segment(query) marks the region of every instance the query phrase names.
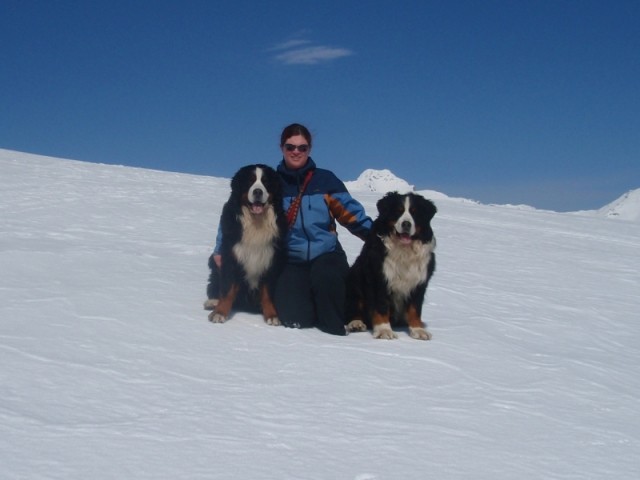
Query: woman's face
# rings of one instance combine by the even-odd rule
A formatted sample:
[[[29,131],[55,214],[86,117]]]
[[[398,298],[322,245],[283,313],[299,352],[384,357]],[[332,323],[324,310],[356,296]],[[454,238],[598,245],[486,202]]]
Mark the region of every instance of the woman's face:
[[[311,149],[304,136],[300,135],[296,135],[288,138],[282,148],[283,157],[287,168],[294,170],[300,169],[306,165]]]

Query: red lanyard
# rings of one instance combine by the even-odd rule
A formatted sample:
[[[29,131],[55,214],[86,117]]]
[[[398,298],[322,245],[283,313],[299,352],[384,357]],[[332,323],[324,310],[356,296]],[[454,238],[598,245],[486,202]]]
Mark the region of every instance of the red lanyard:
[[[287,212],[287,218],[289,229],[292,226],[296,219],[299,209],[301,202],[301,198],[309,183],[313,174],[313,170],[309,170],[305,178],[301,188],[296,198],[292,202]]]

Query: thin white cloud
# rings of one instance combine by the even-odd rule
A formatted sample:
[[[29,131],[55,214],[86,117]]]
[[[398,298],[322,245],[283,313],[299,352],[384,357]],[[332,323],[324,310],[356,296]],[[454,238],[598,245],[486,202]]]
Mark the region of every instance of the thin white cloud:
[[[353,51],[343,48],[337,48],[325,46],[312,46],[300,48],[295,48],[297,45],[293,47],[281,48],[281,50],[287,50],[275,56],[276,60],[287,65],[311,65],[334,60],[338,58],[354,55]],[[297,41],[307,44],[310,42],[302,41]],[[292,43],[296,41],[287,42]]]
[[[311,43],[309,40],[296,39],[292,40],[286,41],[276,45],[269,50],[273,50],[272,51],[293,49]]]

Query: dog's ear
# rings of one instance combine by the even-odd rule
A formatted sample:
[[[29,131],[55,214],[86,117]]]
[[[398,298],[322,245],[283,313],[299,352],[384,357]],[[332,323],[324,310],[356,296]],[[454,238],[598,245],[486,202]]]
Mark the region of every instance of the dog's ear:
[[[421,209],[425,214],[430,221],[433,218],[437,212],[437,208],[433,202],[421,196],[420,195],[418,201]]]
[[[394,202],[394,198],[398,196],[398,192],[389,192],[379,200],[376,205],[378,211],[379,217],[387,218]]]
[[[243,183],[245,178],[252,167],[250,164],[239,169],[236,173],[232,178],[231,183],[231,193],[230,197],[236,204],[241,202],[243,186]]]

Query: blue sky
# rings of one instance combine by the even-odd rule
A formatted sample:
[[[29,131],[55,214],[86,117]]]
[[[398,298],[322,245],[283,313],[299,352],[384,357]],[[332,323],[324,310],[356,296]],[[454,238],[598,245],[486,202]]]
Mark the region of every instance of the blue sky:
[[[343,1],[144,1],[126,0],[58,1],[0,0],[0,147],[53,156],[215,176],[230,177],[241,165],[258,162],[276,165],[281,157],[278,147],[280,129],[293,121],[306,124],[314,135],[313,159],[345,180],[354,180],[365,168],[388,169],[421,189],[431,189],[488,203],[522,203],[560,211],[599,208],[640,184],[640,1],[628,1]]]

